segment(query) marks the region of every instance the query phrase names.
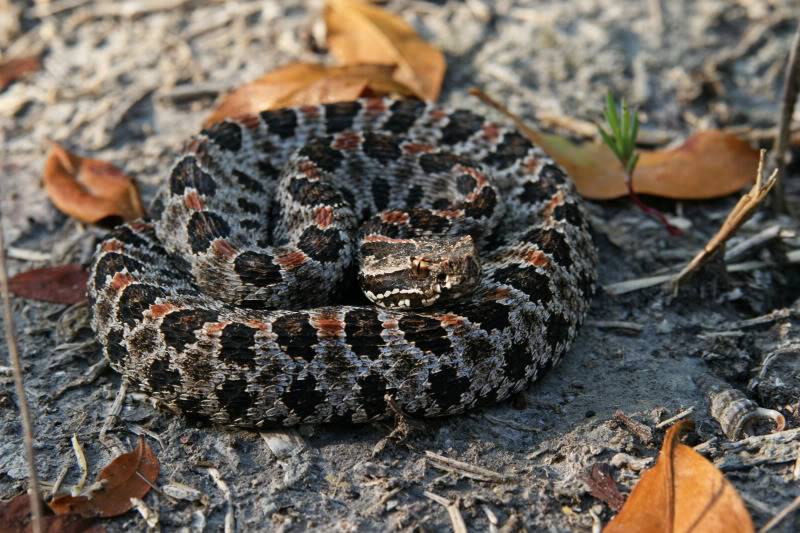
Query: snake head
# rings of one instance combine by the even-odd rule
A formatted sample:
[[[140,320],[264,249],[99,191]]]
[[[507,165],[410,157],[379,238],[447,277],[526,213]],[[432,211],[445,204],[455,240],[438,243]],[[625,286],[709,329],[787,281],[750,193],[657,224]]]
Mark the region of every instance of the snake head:
[[[377,235],[369,235],[361,242],[359,280],[366,297],[379,306],[390,308],[418,308],[454,301],[471,293],[479,283],[481,271],[478,254],[472,236],[407,239],[395,239]]]

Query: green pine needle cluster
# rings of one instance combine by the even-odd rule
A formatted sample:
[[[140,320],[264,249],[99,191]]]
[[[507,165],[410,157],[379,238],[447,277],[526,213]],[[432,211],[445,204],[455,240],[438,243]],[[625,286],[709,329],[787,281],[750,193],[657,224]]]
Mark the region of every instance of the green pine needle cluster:
[[[632,176],[640,155],[636,151],[636,141],[639,125],[638,114],[635,110],[632,114],[624,99],[618,104],[611,92],[607,94],[604,115],[609,131],[605,130],[602,126],[598,126],[599,132],[605,142],[614,153],[624,166],[628,177]]]

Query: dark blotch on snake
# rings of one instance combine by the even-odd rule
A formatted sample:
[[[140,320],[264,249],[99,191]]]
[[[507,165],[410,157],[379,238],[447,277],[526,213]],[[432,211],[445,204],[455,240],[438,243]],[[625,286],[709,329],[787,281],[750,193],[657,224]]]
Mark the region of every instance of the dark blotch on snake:
[[[480,130],[484,122],[484,118],[473,113],[467,110],[456,110],[450,115],[448,124],[442,130],[441,143],[449,145],[465,141]]]
[[[294,375],[289,389],[280,397],[285,405],[295,414],[301,418],[306,418],[315,414],[316,406],[322,404],[325,399],[325,393],[316,389],[317,385],[317,381],[313,375],[308,374],[303,380]]]
[[[515,265],[513,264],[503,268],[498,269],[494,272],[493,279],[499,283],[509,285],[523,292],[529,296],[532,302],[548,302],[552,299],[553,295],[549,285],[549,276],[537,271],[535,267],[531,266]]]
[[[119,365],[123,363],[127,355],[127,346],[124,344],[123,333],[121,329],[111,329],[108,334],[105,347],[107,357],[112,365]]]
[[[253,404],[253,398],[246,390],[247,382],[244,380],[233,379],[228,377],[216,391],[216,396],[218,401],[228,415],[230,420],[245,419],[247,416],[247,411]]]
[[[170,391],[181,385],[181,376],[179,371],[171,369],[169,365],[169,360],[165,360],[160,358],[155,358],[150,365],[147,372],[148,378],[147,380],[152,391],[157,393],[163,391]]]
[[[561,220],[565,220],[570,224],[574,226],[581,226],[583,223],[583,217],[579,208],[575,203],[566,203],[555,207],[553,214],[554,218]]]
[[[484,187],[471,203],[470,201],[466,206],[464,215],[477,219],[491,216],[495,209],[497,204],[497,197],[495,192],[492,188]]]
[[[344,156],[337,150],[331,148],[331,137],[311,139],[298,151],[298,155],[306,157],[322,169],[331,172],[335,171],[341,164]]]
[[[343,203],[343,199],[340,193],[334,187],[332,183],[321,181],[311,181],[305,178],[298,177],[291,180],[289,184],[289,192],[294,200],[304,206],[315,206],[322,205],[335,206]]]
[[[465,173],[460,175],[456,179],[456,189],[459,193],[463,195],[467,195],[473,191],[477,185],[477,181],[474,177],[470,175]]]
[[[174,167],[170,176],[170,190],[172,194],[178,196],[183,195],[187,187],[195,189],[199,193],[206,196],[213,196],[216,191],[216,184],[211,176],[199,167],[196,158],[190,155],[183,158]]]
[[[281,110],[266,111],[260,112],[260,117],[267,125],[269,133],[275,134],[282,138],[289,138],[293,136],[297,127],[297,117],[294,111],[287,109],[279,109]]]
[[[327,120],[327,134],[333,134],[351,128],[355,117],[361,109],[361,104],[356,101],[351,102],[342,102],[331,104],[327,104],[323,106],[325,110],[325,117]]]
[[[322,230],[315,226],[308,226],[299,239],[297,243],[298,248],[310,257],[318,261],[325,262],[331,262],[337,259],[340,251],[343,247],[344,243],[340,235],[340,230],[336,228],[330,228]]]
[[[533,243],[537,245],[541,250],[553,256],[559,265],[569,268],[572,264],[572,260],[570,254],[570,248],[564,235],[555,228],[538,227],[530,230],[523,235],[522,241]]]
[[[405,340],[412,342],[422,351],[429,351],[435,354],[440,355],[448,353],[452,350],[452,345],[447,337],[447,333],[438,320],[417,314],[407,314],[400,319],[398,323],[399,328],[405,332]]]
[[[208,129],[202,131],[201,133],[206,135],[216,144],[227,151],[236,152],[241,148],[242,140],[242,132],[239,124],[232,122],[225,121],[215,125]]]
[[[168,346],[179,352],[183,351],[187,345],[197,342],[197,338],[195,332],[200,330],[205,323],[215,323],[218,319],[218,314],[213,311],[202,309],[197,309],[191,310],[187,309],[172,312],[164,317],[161,324],[161,331]]]
[[[390,107],[391,114],[383,125],[383,129],[390,131],[396,134],[401,134],[407,132],[425,110],[425,104],[418,100],[407,99],[395,101]]]
[[[252,369],[255,365],[255,359],[256,355],[254,347],[256,330],[240,323],[233,322],[225,326],[220,336],[221,349],[220,354],[220,358],[225,361],[233,364],[246,366]]]
[[[516,132],[506,132],[502,141],[483,161],[487,165],[501,169],[507,168],[519,160],[523,159],[532,146],[531,142],[527,138]]]
[[[108,252],[97,263],[95,270],[95,279],[94,281],[95,289],[99,291],[106,282],[109,276],[113,278],[114,274],[126,270],[130,273],[140,272],[145,267],[142,263],[128,256],[113,252]]]
[[[365,376],[359,377],[356,382],[360,389],[359,395],[367,420],[385,413],[387,406],[384,397],[387,391],[386,382],[380,375],[370,373]]]
[[[246,251],[237,256],[234,262],[234,270],[239,276],[243,283],[261,287],[279,283],[282,279],[280,272],[280,268],[274,263],[273,258],[268,254],[251,251]]]
[[[141,315],[155,303],[158,299],[166,296],[166,292],[161,288],[151,285],[134,283],[124,288],[119,300],[118,309],[118,319],[129,326],[133,326],[137,321],[141,319]]]
[[[382,211],[388,206],[390,198],[390,188],[388,183],[384,178],[376,177],[371,184],[371,190],[375,206],[378,211]]]
[[[388,135],[378,134],[369,132],[364,134],[364,141],[362,145],[364,153],[369,157],[384,164],[397,160],[401,157],[402,152],[396,138]]]
[[[445,408],[458,403],[461,397],[470,388],[470,378],[466,376],[458,376],[456,368],[449,366],[442,366],[439,370],[431,373],[428,378],[429,387],[427,392],[438,405]]]
[[[376,312],[368,309],[358,308],[348,312],[345,317],[345,332],[347,341],[351,346],[353,352],[358,356],[365,356],[372,360],[376,359],[380,354],[380,347],[385,342],[381,336],[383,329],[383,325]]]
[[[307,313],[301,312],[290,313],[275,319],[272,325],[272,331],[277,337],[276,342],[290,357],[301,358],[309,362],[314,359],[315,355],[314,347],[318,342],[317,333],[313,326],[309,323],[309,317]]]
[[[237,170],[233,170],[232,173],[235,177],[238,182],[242,187],[248,191],[256,193],[260,193],[264,192],[263,185],[247,174],[241,171]]]
[[[214,239],[219,238],[224,238],[230,236],[230,228],[227,222],[219,215],[215,213],[206,211],[200,211],[192,214],[187,225],[187,231],[191,246],[193,252],[198,253],[206,251]]]

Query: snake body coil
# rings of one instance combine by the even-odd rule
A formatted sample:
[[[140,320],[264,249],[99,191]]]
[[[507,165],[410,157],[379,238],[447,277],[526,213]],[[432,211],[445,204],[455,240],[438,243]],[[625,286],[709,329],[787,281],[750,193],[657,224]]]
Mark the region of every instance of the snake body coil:
[[[452,110],[409,100],[367,99],[353,102],[270,111],[226,121],[200,133],[188,145],[158,197],[154,220],[117,227],[98,247],[89,283],[94,329],[110,364],[135,387],[188,417],[226,425],[258,428],[302,423],[365,422],[390,416],[388,396],[411,416],[445,416],[507,398],[523,388],[565,353],[588,308],[595,282],[596,255],[575,188],[557,165],[515,130],[498,126],[467,110]]]

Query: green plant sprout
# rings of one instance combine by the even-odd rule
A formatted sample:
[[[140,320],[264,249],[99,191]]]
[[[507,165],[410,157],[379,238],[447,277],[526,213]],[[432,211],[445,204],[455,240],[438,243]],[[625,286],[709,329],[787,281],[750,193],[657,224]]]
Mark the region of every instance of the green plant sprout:
[[[623,166],[625,183],[631,201],[645,213],[659,220],[672,235],[680,235],[681,231],[670,223],[660,211],[645,204],[634,191],[633,184],[634,171],[639,160],[639,154],[636,150],[636,141],[639,129],[639,121],[638,112],[631,111],[624,99],[619,104],[609,90],[606,99],[604,114],[608,130],[598,125],[599,132],[603,140],[616,156]]]

